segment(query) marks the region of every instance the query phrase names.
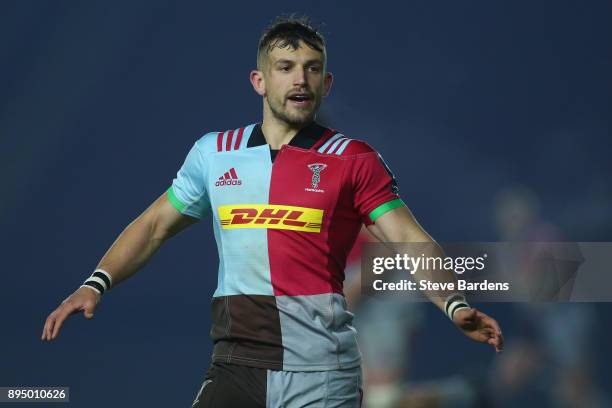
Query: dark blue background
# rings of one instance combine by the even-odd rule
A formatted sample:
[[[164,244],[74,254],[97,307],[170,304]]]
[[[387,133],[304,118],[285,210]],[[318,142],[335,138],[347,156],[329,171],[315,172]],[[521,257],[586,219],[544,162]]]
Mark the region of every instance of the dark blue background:
[[[403,198],[426,229],[439,241],[497,240],[492,211],[495,193],[508,186],[523,185],[538,194],[544,219],[558,226],[569,240],[610,242],[612,235],[611,85],[612,53],[611,3],[604,1],[329,2],[221,2],[123,1],[0,1],[0,148],[2,192],[0,203],[2,274],[0,285],[0,385],[70,385],[72,407],[190,406],[210,359],[209,302],[216,283],[217,254],[209,221],[204,221],[168,242],[140,273],[104,297],[92,322],[76,316],[68,321],[58,341],[44,344],[39,339],[46,315],[82,282],[121,230],[167,188],[193,142],[205,132],[240,127],[261,119],[261,103],[248,82],[248,71],[254,67],[257,42],[262,29],[278,14],[297,11],[308,14],[323,25],[328,42],[329,68],[336,76],[331,95],[323,104],[322,119],[351,137],[365,139],[381,152],[398,177]],[[489,350],[465,341],[439,314],[432,313],[421,343],[425,353],[415,361],[414,375],[425,377],[452,373],[470,363],[485,363],[494,357]],[[610,361],[609,305],[599,305],[601,324],[597,353],[601,361]],[[503,320],[508,313],[506,305],[487,305],[485,309]],[[599,381],[610,386],[610,373],[600,368]],[[512,324],[504,335],[512,337]]]

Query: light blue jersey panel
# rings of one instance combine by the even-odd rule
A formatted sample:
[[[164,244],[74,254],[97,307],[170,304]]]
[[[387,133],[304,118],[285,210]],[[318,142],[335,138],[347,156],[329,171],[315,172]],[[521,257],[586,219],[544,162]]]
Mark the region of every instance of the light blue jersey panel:
[[[207,181],[208,177],[207,172],[206,152],[214,141],[215,134],[209,133],[197,141],[191,149],[186,158],[184,163],[178,172],[168,192],[168,197],[173,206],[183,214],[201,219],[210,212],[210,202],[207,189]]]
[[[218,286],[213,297],[246,294],[267,295],[274,296],[271,282],[268,249],[267,228],[222,229],[217,208],[223,205],[256,204],[267,204],[269,200],[269,192],[272,166],[269,147],[266,145],[240,150],[216,153],[210,156],[209,171],[209,183],[207,187],[210,192],[215,237],[218,246],[220,263],[219,267]],[[218,181],[232,171],[237,177],[231,176],[231,180],[240,181],[240,185],[232,184],[218,185]]]

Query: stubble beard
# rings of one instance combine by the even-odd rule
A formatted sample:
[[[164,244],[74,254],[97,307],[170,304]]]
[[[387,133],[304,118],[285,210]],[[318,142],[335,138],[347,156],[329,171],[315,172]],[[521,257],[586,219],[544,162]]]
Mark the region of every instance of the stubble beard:
[[[315,100],[313,108],[309,111],[296,109],[299,113],[290,112],[289,108],[281,103],[275,103],[268,99],[268,105],[272,114],[276,119],[284,122],[292,127],[300,128],[307,125],[314,120],[320,104],[320,99]]]

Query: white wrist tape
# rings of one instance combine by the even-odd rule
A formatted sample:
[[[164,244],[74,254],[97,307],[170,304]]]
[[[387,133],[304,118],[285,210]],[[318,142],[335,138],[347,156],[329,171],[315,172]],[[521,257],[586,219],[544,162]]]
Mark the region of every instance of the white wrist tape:
[[[79,287],[81,288],[87,288],[92,290],[101,295],[102,295],[102,292],[98,289],[95,287],[88,285],[84,284]]]
[[[452,322],[455,312],[461,309],[470,308],[470,306],[467,302],[465,298],[462,294],[457,293],[451,295],[447,298],[445,302],[444,307],[445,312]]]
[[[101,295],[111,288],[112,284],[112,276],[107,272],[101,269],[96,269],[90,277],[86,279],[86,280],[81,287],[85,286],[93,289],[97,291]]]

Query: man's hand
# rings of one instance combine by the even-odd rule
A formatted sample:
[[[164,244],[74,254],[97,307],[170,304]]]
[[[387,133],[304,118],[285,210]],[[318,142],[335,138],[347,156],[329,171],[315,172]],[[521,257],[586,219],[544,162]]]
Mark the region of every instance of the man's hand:
[[[499,354],[503,349],[503,338],[501,330],[497,322],[492,318],[474,308],[464,308],[456,311],[453,320],[455,324],[466,336],[475,341],[492,345]]]
[[[142,214],[125,228],[98,264],[102,268],[108,271],[107,266],[112,272],[112,282],[113,288],[122,281],[128,278],[142,268],[162,244],[166,240],[198,221],[198,219],[180,213],[171,203],[166,192],[154,201]],[[93,316],[93,312],[101,297],[96,291],[87,287],[81,287],[66,299],[46,320],[41,339],[50,341],[56,338],[63,324],[67,317],[80,311],[84,311],[84,316],[90,320]]]
[[[59,307],[50,314],[46,320],[41,339],[49,341],[54,340],[58,335],[63,323],[69,316],[83,310],[85,318],[89,319],[93,318],[93,312],[101,297],[97,292],[89,288],[81,287],[62,302]]]

